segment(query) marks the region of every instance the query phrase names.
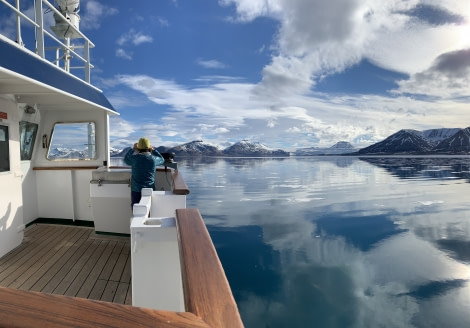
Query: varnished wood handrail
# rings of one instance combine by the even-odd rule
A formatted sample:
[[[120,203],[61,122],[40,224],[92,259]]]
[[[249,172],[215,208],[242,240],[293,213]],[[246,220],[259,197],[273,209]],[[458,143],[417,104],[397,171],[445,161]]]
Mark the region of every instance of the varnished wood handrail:
[[[98,169],[99,166],[55,166],[56,167],[52,166],[48,167],[33,167],[33,170],[85,170],[89,169],[90,170],[94,170]]]
[[[239,312],[224,271],[217,254],[209,234],[198,209],[191,208],[189,209],[177,209],[176,213],[180,244],[182,274],[184,294],[186,311],[191,312],[200,317],[212,327],[223,328],[237,328],[244,327]]]
[[[18,290],[0,287],[0,327],[31,328],[59,328],[80,327],[84,328],[109,327],[130,327],[134,328],[145,327],[191,328],[195,327],[210,328],[202,319],[189,312],[179,312],[161,311],[118,304],[71,297]]]
[[[72,297],[17,290],[9,288],[0,288],[0,327],[13,328],[25,328],[106,327],[160,327],[187,328],[191,327],[212,328],[242,328],[243,324],[224,271],[206,227],[198,209],[176,209],[177,225],[179,235],[182,266],[182,273],[186,312],[178,312],[162,311]]]
[[[180,195],[186,195],[190,193],[190,191],[182,176],[179,172],[178,170],[173,170],[166,168],[157,168],[157,172],[167,172],[172,171],[173,185],[174,183],[173,190],[173,194]],[[110,169],[130,169],[130,167],[128,166],[111,166]]]
[[[189,189],[184,180],[181,174],[180,175],[178,170],[175,170],[173,174],[173,180],[174,186],[173,193],[179,195],[186,195],[190,193]]]

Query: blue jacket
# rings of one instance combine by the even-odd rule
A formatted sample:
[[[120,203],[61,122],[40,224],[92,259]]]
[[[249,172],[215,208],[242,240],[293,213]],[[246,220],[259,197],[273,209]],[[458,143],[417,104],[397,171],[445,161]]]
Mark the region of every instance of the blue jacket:
[[[149,152],[144,152],[142,153],[136,152],[132,149],[124,156],[124,162],[128,165],[132,167],[131,186],[131,190],[137,192],[141,192],[142,188],[151,188],[155,191],[155,177],[156,167],[164,163],[164,159],[158,151],[154,149],[151,153]]]

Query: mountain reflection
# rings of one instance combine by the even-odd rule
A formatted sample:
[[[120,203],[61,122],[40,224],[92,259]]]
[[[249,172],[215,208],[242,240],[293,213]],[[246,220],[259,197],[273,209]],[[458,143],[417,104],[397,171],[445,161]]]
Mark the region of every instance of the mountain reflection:
[[[332,215],[325,214],[316,221],[317,229],[317,234],[320,235],[326,234],[336,236],[342,236],[346,241],[362,251],[367,251],[381,241],[397,234],[407,231],[406,229],[401,229],[391,221],[388,214],[380,215],[359,216],[360,213],[355,213],[358,215],[349,214],[345,217],[342,217],[336,213]]]
[[[393,328],[470,327],[467,304],[470,304],[470,235],[468,191],[469,158],[370,158],[317,156],[276,159],[264,158],[216,158],[183,161],[180,169],[191,191],[187,199],[187,206],[199,208],[213,240],[230,284],[246,327],[323,327],[328,328],[389,327]]]
[[[440,179],[444,180],[449,179],[467,179],[470,183],[470,159],[465,157],[459,158],[435,158],[425,157],[421,158],[405,157],[359,157],[359,159],[366,162],[385,169],[392,175],[404,179],[416,178],[429,179]]]

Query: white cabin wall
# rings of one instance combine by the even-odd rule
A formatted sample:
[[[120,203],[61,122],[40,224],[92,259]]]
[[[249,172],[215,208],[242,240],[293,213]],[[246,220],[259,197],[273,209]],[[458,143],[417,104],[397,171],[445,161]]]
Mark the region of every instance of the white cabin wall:
[[[22,161],[21,166],[23,174],[22,183],[23,207],[23,221],[26,225],[31,222],[38,218],[38,207],[37,194],[36,175],[32,168],[31,161]]]
[[[40,167],[95,166],[102,166],[104,161],[108,160],[106,139],[107,113],[102,111],[53,111],[42,111],[41,122],[38,133],[36,146],[37,150],[33,155],[33,167]],[[93,214],[90,193],[90,180],[92,180],[92,169],[74,170],[59,169],[61,170],[33,170],[36,182],[37,202],[37,217],[93,221]],[[95,122],[96,159],[88,160],[47,160],[47,148],[42,148],[42,136],[46,135],[49,143],[54,123],[83,122]]]
[[[19,245],[23,241],[24,231],[22,198],[22,178],[23,174],[20,162],[19,125],[20,118],[18,114],[17,106],[13,99],[5,98],[0,98],[0,111],[7,113],[7,119],[1,119],[0,124],[8,126],[9,142],[10,171],[4,172],[0,172],[0,257],[7,253]]]
[[[102,166],[104,161],[108,159],[106,152],[107,147],[106,142],[106,115],[101,111],[70,111],[66,110],[60,111],[52,111],[42,110],[41,122],[38,133],[39,144],[38,150],[33,156],[35,166],[49,167],[60,166]],[[96,159],[80,161],[78,160],[49,160],[46,158],[47,154],[47,149],[42,147],[42,136],[47,135],[48,142],[50,143],[51,133],[55,123],[59,122],[63,123],[76,122],[87,122],[89,121],[95,122]]]
[[[23,221],[26,225],[38,218],[38,208],[37,193],[36,176],[35,171],[32,170],[33,166],[33,162],[30,160],[24,160],[20,162],[23,174],[22,183],[23,205]],[[33,123],[40,124],[41,118],[41,113],[38,109],[33,113],[26,113],[24,110],[24,105],[20,104],[18,107],[18,114],[21,118],[21,120]],[[41,140],[39,131],[38,130],[33,149],[33,159],[35,154],[41,146]]]
[[[74,209],[74,219],[77,220],[89,221],[93,221],[93,212],[90,194],[90,182],[92,179],[92,170],[75,170],[71,171],[72,177],[72,181],[74,200],[73,199]]]

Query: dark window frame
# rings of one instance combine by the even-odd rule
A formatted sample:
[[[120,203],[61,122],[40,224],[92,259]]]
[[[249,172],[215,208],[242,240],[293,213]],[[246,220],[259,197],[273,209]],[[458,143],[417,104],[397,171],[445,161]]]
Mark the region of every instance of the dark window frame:
[[[9,141],[9,125],[0,123],[0,173],[3,172],[10,172],[11,170],[10,152]]]
[[[35,145],[38,129],[38,124],[26,121],[20,121],[19,125],[20,133],[20,154],[21,160],[31,160]],[[31,133],[28,136],[27,133]]]
[[[96,141],[96,122],[92,121],[79,121],[77,122],[56,122],[53,126],[47,148],[46,157],[47,160],[56,161],[62,161],[66,160],[70,161],[97,160]],[[94,140],[90,141],[90,125],[92,125],[92,131],[91,135]],[[59,149],[71,152],[60,152]]]

